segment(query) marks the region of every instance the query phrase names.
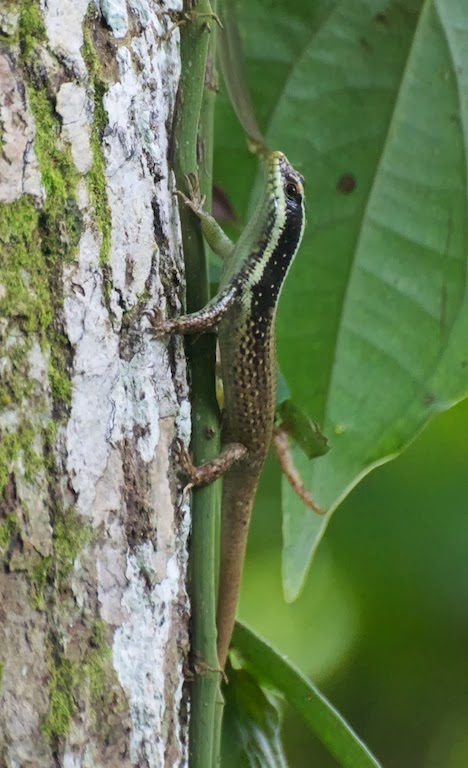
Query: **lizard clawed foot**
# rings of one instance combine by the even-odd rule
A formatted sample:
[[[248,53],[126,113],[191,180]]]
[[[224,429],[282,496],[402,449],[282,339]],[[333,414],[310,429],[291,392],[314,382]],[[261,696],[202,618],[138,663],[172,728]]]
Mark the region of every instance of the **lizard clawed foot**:
[[[176,460],[179,465],[180,473],[190,481],[184,486],[182,493],[181,505],[184,505],[192,488],[197,486],[197,483],[191,480],[192,475],[196,474],[197,469],[193,464],[190,456],[183,442],[180,438],[177,438],[175,444],[174,451]]]
[[[211,21],[215,21],[222,30],[223,26],[219,16],[215,13],[211,12],[207,13],[202,13],[195,11],[172,11],[167,14],[173,22],[172,25],[160,39],[164,41],[169,38],[173,31],[182,25],[189,23],[194,23],[199,18],[205,18],[203,25],[209,32],[211,29]]]
[[[149,329],[149,333],[156,338],[159,338],[172,332],[173,328],[173,321],[163,319],[162,312],[159,308],[155,308],[143,311],[143,315],[147,316],[151,324],[151,328]]]
[[[177,193],[188,207],[197,215],[202,212],[206,200],[206,196],[200,196],[199,182],[198,177],[193,174],[188,174],[185,176],[187,187],[189,192],[189,196],[185,195],[181,190],[177,190]]]
[[[183,502],[189,491],[193,488],[209,485],[220,477],[237,461],[245,457],[247,453],[247,449],[241,444],[230,444],[224,447],[219,456],[206,463],[199,466],[194,465],[188,452],[180,437],[175,442],[175,449],[176,459],[179,463],[181,474],[188,479],[188,483],[183,490]]]
[[[177,437],[175,445],[175,458],[179,465],[181,473],[190,483],[184,488],[184,494],[188,493],[191,488],[200,485],[200,467],[194,466],[189,453],[183,442],[180,438]]]
[[[319,515],[325,515],[327,511],[317,506],[312,499],[297,469],[294,464],[293,457],[289,444],[288,435],[284,428],[280,427],[275,427],[273,437],[273,444],[283,472],[295,493],[306,505],[310,509]]]
[[[195,487],[199,487],[208,485],[221,477],[224,473],[230,469],[233,464],[245,458],[247,454],[246,447],[238,443],[232,443],[225,446],[217,457],[205,463],[198,466],[194,465],[188,452],[181,439],[177,437],[175,445],[176,458],[180,466],[181,473],[186,477],[189,482],[184,491],[184,498],[187,492]]]

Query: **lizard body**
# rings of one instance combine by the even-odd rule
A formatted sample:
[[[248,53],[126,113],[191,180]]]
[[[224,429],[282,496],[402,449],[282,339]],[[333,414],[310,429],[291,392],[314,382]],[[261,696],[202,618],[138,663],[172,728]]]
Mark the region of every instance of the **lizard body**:
[[[156,333],[187,333],[204,331],[217,325],[224,394],[224,405],[222,423],[222,454],[215,461],[197,468],[189,467],[186,459],[185,468],[193,485],[207,484],[223,474],[221,538],[217,620],[219,663],[224,668],[235,620],[236,608],[251,513],[259,478],[272,438],[276,397],[276,357],[275,328],[276,312],[281,289],[292,261],[299,247],[305,223],[303,179],[292,167],[282,153],[274,152],[269,156],[265,190],[252,217],[235,245],[231,243],[212,217],[204,212],[199,201],[185,199],[200,219],[204,236],[210,245],[225,261],[218,294],[199,312],[157,324]]]

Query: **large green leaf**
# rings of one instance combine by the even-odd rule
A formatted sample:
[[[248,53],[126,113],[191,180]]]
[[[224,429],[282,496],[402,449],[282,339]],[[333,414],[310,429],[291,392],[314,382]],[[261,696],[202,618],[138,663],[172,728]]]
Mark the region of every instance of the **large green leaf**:
[[[468,394],[467,212],[466,195],[468,124],[468,7],[465,0],[407,0],[399,4],[370,0],[322,0],[310,10],[308,2],[285,3],[251,0],[239,6],[250,84],[269,146],[282,148],[306,177],[309,222],[301,250],[282,294],[278,328],[280,364],[295,400],[320,424],[332,450],[311,463],[297,450],[297,462],[316,503],[330,511],[323,520],[298,503],[286,483],[283,487],[284,525],[284,576],[286,595],[293,598],[300,588],[311,557],[337,504],[367,471],[399,453],[435,412],[445,409]],[[240,150],[218,160],[219,178],[228,190],[235,175],[230,162],[239,160]],[[233,186],[233,199],[239,204],[251,169]],[[225,118],[227,147],[235,147],[233,123]]]
[[[340,714],[315,686],[288,660],[244,625],[236,623],[233,638],[233,645],[240,652],[243,663],[247,668],[261,683],[266,684],[280,691],[290,706],[294,708],[317,737],[343,768],[381,768],[379,763]]]

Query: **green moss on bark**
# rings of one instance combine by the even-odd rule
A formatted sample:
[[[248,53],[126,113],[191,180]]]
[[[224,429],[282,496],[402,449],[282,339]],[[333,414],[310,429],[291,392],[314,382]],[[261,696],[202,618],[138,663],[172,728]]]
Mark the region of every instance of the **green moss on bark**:
[[[55,317],[63,302],[61,274],[63,263],[74,257],[82,229],[82,217],[76,201],[76,191],[79,177],[68,149],[59,146],[60,120],[55,111],[53,94],[48,91],[41,69],[39,47],[45,39],[45,30],[38,2],[25,1],[21,3],[18,25],[18,40],[20,51],[20,62],[26,87],[29,105],[35,120],[35,148],[46,196],[41,210],[37,210],[34,199],[26,195],[10,204],[0,205],[0,245],[2,256],[0,267],[0,315],[7,321],[0,344],[0,356],[2,360],[2,374],[0,382],[0,408],[14,407],[21,415],[21,406],[39,415],[45,405],[40,402],[44,395],[29,375],[28,356],[34,343],[38,341],[43,350],[50,347],[49,374],[52,396],[62,409],[69,404],[71,389],[69,376],[70,348]],[[16,429],[3,435],[0,451],[0,493],[20,452],[28,453],[36,431],[25,418]],[[23,332],[15,338],[15,327]]]
[[[38,3],[24,1],[21,8],[18,25],[18,34],[21,52],[24,57],[29,57],[33,52],[38,42],[42,42],[46,37],[46,31]]]
[[[48,335],[50,343],[50,354],[48,370],[50,388],[55,403],[61,405],[61,410],[66,410],[71,403],[72,393],[72,386],[69,371],[69,360],[70,356],[69,351],[68,342],[62,329],[54,328],[50,330]]]
[[[26,333],[43,335],[51,323],[53,313],[48,280],[46,260],[42,250],[39,228],[39,214],[29,196],[24,196],[16,202],[0,205],[0,240],[2,252],[0,267],[0,281],[4,287],[4,295],[0,302],[0,315],[19,324]]]
[[[73,716],[77,706],[77,701],[88,699],[96,730],[102,736],[110,715],[116,706],[115,691],[119,686],[115,671],[112,666],[112,650],[105,638],[107,626],[102,620],[97,619],[91,625],[87,643],[83,648],[77,659],[66,658],[63,648],[59,648],[51,639],[50,655],[49,708],[47,715],[42,724],[42,731],[52,745],[68,734]]]
[[[74,257],[82,229],[82,218],[76,199],[76,192],[79,175],[74,164],[69,147],[59,146],[58,140],[61,128],[60,119],[55,109],[55,97],[44,82],[37,48],[45,40],[45,30],[38,2],[24,1],[21,8],[19,21],[20,59],[24,73],[29,105],[35,121],[35,133],[34,146],[46,195],[39,223],[42,250],[50,269]]]
[[[76,707],[74,696],[74,690],[78,680],[78,666],[61,654],[55,660],[50,672],[49,689],[49,709],[46,717],[42,724],[42,732],[52,744],[68,734],[72,717]]]
[[[0,356],[2,363],[0,382],[0,408],[14,407],[20,415],[20,426],[3,435],[0,451],[0,494],[20,452],[27,453],[36,433],[27,418],[21,419],[22,405],[25,413],[32,411],[38,416],[47,405],[41,389],[30,376],[28,357],[34,343],[38,342],[45,353],[49,347],[49,379],[56,414],[65,412],[71,399],[71,386],[69,374],[71,351],[58,319],[63,301],[62,274],[63,264],[75,257],[83,224],[76,197],[79,175],[74,165],[69,148],[59,144],[60,120],[56,112],[54,95],[47,87],[41,61],[41,46],[45,39],[45,30],[38,1],[24,0],[20,5],[17,37],[20,51],[20,64],[29,104],[35,123],[34,146],[46,195],[41,210],[37,208],[34,199],[26,195],[10,204],[0,205],[0,247],[2,254],[0,265],[0,315],[6,322],[0,342]],[[22,332],[16,336],[14,328],[19,328]]]
[[[38,556],[37,561],[33,564],[29,570],[29,576],[31,588],[31,592],[30,603],[33,608],[37,610],[44,610],[46,606],[44,598],[44,594],[51,566],[52,557],[44,557]]]
[[[58,145],[58,138],[60,131],[60,122],[53,103],[53,99],[43,84],[32,75],[32,82],[27,86],[29,103],[35,119],[35,149],[45,190],[47,195],[40,218],[40,228],[42,249],[50,271],[59,264],[74,259],[83,227],[83,219],[76,200],[76,192],[79,176],[73,161],[69,148],[61,149]]]
[[[34,449],[33,443],[36,433],[35,429],[26,420],[18,428],[15,432],[4,432],[0,445],[0,496],[4,492],[9,476],[13,469],[14,463],[21,457],[26,480],[31,480],[41,465],[41,458]]]
[[[113,686],[116,681],[116,673],[112,666],[112,650],[105,638],[107,625],[101,620],[96,620],[92,628],[89,650],[84,665],[85,673],[89,683],[90,700],[96,723],[99,723],[100,715],[107,708],[113,696]]]
[[[92,531],[90,527],[83,524],[83,519],[74,508],[63,509],[57,504],[52,514],[53,532],[52,536],[53,550],[53,555],[49,557],[38,557],[28,570],[31,587],[31,595],[30,602],[33,607],[39,610],[44,610],[46,606],[44,593],[47,585],[60,593],[67,589],[67,583],[77,557],[79,553],[92,537]]]
[[[0,356],[2,360],[2,374],[0,378],[0,408],[5,409],[18,406],[33,397],[35,383],[30,376],[28,359],[34,339],[43,344],[53,317],[46,263],[41,247],[39,228],[39,215],[30,198],[24,197],[17,201],[0,206],[0,247],[2,254],[0,265],[0,283],[3,287],[0,303],[0,315],[8,321],[8,328],[20,327],[23,332],[12,345],[6,332],[0,342]],[[23,417],[14,432],[4,432],[0,446],[0,495],[3,491],[14,463],[22,450],[29,473],[38,467],[38,457],[31,447],[36,432],[27,417]]]
[[[55,571],[55,580],[58,587],[62,589],[71,572],[76,558],[78,554],[91,539],[92,535],[91,529],[83,524],[83,519],[73,508],[63,509],[57,507],[54,512],[53,517],[53,545],[54,555],[53,559]]]
[[[111,237],[111,214],[108,202],[105,169],[105,161],[102,146],[102,141],[104,130],[108,123],[107,114],[104,108],[103,99],[108,87],[100,75],[99,61],[92,40],[93,11],[90,11],[86,19],[83,31],[84,42],[81,50],[93,88],[93,98],[94,110],[90,141],[93,159],[91,170],[87,173],[87,184],[96,219],[97,226],[102,236],[100,251],[100,260],[102,266],[108,263],[110,255]]]
[[[6,550],[8,550],[10,544],[11,538],[15,531],[17,526],[17,518],[14,513],[10,513],[6,518],[0,525],[0,555],[3,555]]]

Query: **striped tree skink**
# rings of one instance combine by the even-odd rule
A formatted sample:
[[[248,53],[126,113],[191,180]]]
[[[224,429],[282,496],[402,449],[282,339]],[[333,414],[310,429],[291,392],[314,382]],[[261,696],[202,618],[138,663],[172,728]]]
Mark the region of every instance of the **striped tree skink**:
[[[181,196],[200,219],[203,233],[209,245],[223,259],[224,267],[217,295],[200,311],[173,319],[152,322],[155,335],[197,333],[217,327],[224,394],[224,404],[222,420],[222,451],[215,460],[199,467],[193,467],[186,452],[181,451],[182,466],[192,486],[208,484],[223,475],[221,538],[217,620],[219,664],[224,669],[234,625],[238,595],[252,508],[261,471],[271,442],[275,415],[276,383],[276,361],[275,322],[279,296],[290,266],[299,248],[305,224],[303,179],[281,152],[274,152],[268,157],[266,185],[263,194],[251,219],[234,245],[213,218],[203,210],[203,203],[192,188],[191,199]]]

